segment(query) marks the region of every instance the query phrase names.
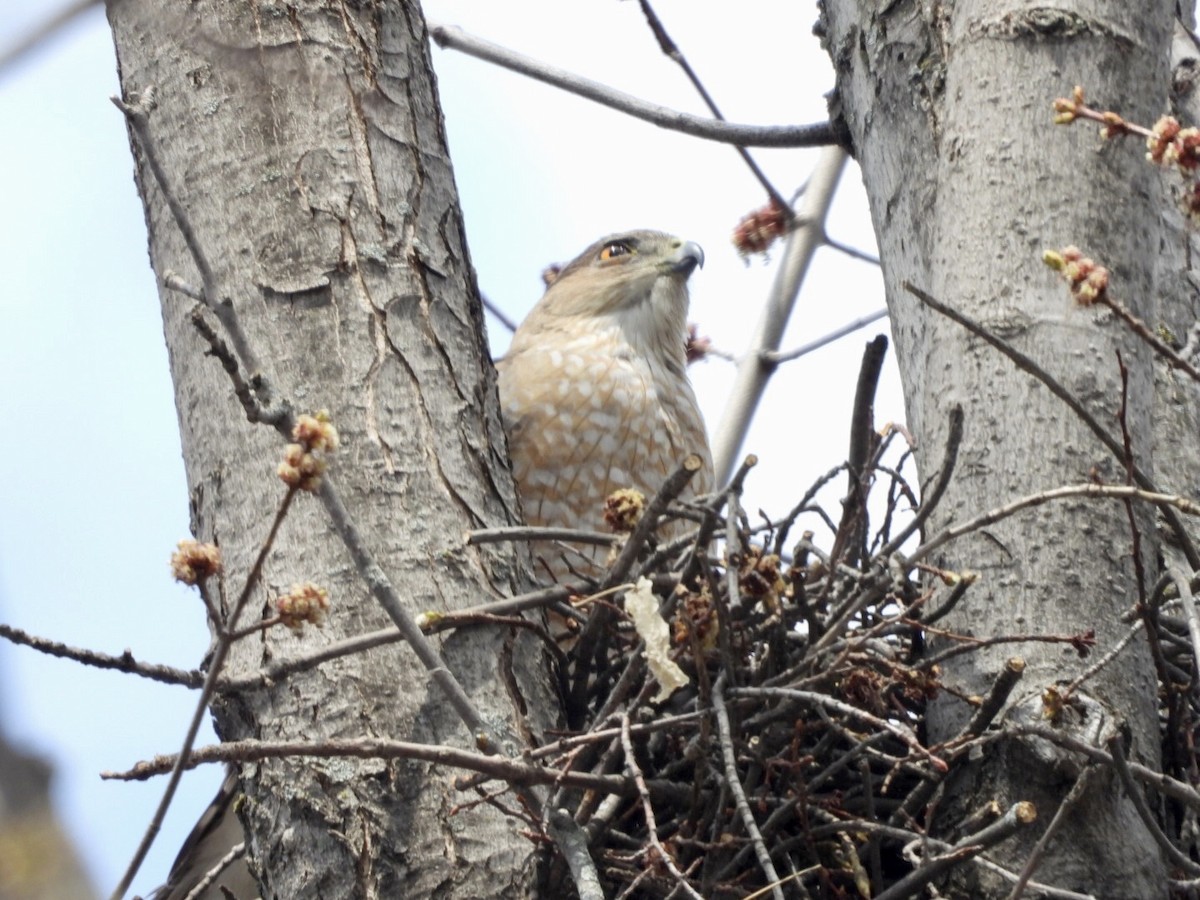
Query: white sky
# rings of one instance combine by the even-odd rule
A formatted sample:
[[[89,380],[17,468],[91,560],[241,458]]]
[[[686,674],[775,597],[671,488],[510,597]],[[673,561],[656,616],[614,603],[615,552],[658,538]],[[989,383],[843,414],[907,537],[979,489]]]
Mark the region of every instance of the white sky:
[[[0,76],[0,410],[9,438],[0,441],[0,620],[69,643],[192,668],[209,645],[199,601],[168,578],[167,559],[177,539],[188,535],[187,501],[157,296],[124,124],[107,98],[118,90],[111,41],[102,11],[97,8],[42,50]],[[727,239],[738,218],[764,203],[763,193],[731,148],[665,132],[450,51],[433,49],[473,261],[484,293],[518,319],[538,299],[543,266],[570,258],[601,234],[630,228],[657,227],[699,242],[707,253],[706,267],[694,276],[692,317],[722,350],[742,352],[775,266],[740,260]],[[194,702],[190,693],[0,645],[0,721],[11,739],[52,759],[57,769],[57,799],[100,890],[111,891],[148,820],[162,786],[102,783],[96,773],[177,748]],[[821,120],[833,72],[811,33],[816,4],[773,0],[732,5],[698,0],[658,0],[657,12],[731,121],[791,125]],[[661,104],[702,114],[703,108],[677,67],[661,55],[635,3],[613,0],[462,2],[426,2],[427,16]],[[850,406],[862,345],[887,325],[883,322],[789,365],[775,378],[746,447],[762,460],[749,485],[746,507],[782,515],[814,479],[845,456]],[[824,249],[817,258],[783,347],[795,347],[882,306],[881,282],[875,268]],[[161,881],[180,843],[221,778],[215,769],[190,775],[135,889],[142,894]],[[849,167],[827,229],[834,237],[873,253],[873,241],[857,168]],[[754,156],[786,197],[803,184],[817,151],[757,151]],[[722,410],[734,368],[714,358],[691,369],[711,430]],[[43,4],[0,6],[0,48],[25,32]],[[894,363],[889,362],[876,411],[879,422],[904,420]],[[497,353],[508,338],[494,331]]]

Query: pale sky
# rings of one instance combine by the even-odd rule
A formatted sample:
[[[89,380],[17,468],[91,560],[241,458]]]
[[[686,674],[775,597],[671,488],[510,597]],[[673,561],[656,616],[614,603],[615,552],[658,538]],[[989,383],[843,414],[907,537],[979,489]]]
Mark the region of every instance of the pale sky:
[[[209,646],[199,600],[170,581],[166,562],[177,540],[188,535],[187,498],[157,296],[124,123],[107,98],[118,89],[110,34],[98,7],[34,55],[0,75],[0,204],[0,410],[8,435],[0,449],[0,620],[68,643],[191,668]],[[569,259],[602,234],[633,228],[664,229],[702,244],[708,262],[692,279],[692,318],[720,349],[741,354],[774,272],[774,260],[742,262],[728,240],[737,219],[766,201],[734,149],[663,131],[462,55],[433,50],[471,252],[482,290],[516,319],[540,296],[539,272],[549,263]],[[0,719],[11,740],[54,761],[57,800],[100,891],[111,891],[144,829],[163,786],[101,782],[96,773],[177,748],[194,703],[191,692],[101,672],[0,643]],[[731,121],[795,125],[822,120],[833,72],[811,33],[816,4],[765,0],[732,5],[702,0],[658,0],[657,12]],[[426,2],[429,17],[666,106],[703,114],[700,102],[678,68],[660,53],[635,3],[612,0],[465,2]],[[815,479],[844,458],[857,368],[864,342],[886,328],[886,320],[784,367],[771,386],[745,449],[762,460],[747,486],[746,509],[782,515]],[[825,248],[819,253],[782,346],[796,347],[883,306],[881,281],[875,268]],[[143,894],[162,880],[180,843],[222,776],[213,768],[189,775],[134,890]],[[827,230],[836,238],[872,253],[874,246],[858,169],[848,166]],[[754,156],[786,197],[803,185],[818,151],[758,150]],[[734,367],[714,358],[691,368],[711,431],[723,408]],[[48,3],[0,7],[0,49],[17,39]],[[904,421],[895,365],[889,360],[876,409],[878,422]],[[508,336],[495,328],[493,346],[501,353]]]

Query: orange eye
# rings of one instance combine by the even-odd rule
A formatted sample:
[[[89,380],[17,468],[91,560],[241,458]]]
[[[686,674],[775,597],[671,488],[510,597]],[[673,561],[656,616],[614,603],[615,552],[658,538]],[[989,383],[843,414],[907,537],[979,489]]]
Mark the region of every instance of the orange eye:
[[[600,261],[609,261],[619,257],[631,254],[632,250],[630,246],[622,242],[613,242],[604,247],[599,254]]]

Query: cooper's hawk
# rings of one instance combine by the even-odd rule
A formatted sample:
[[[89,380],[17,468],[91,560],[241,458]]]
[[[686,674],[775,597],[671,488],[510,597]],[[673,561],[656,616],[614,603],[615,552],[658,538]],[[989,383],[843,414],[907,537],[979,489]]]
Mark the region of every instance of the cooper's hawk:
[[[636,231],[602,238],[562,269],[515,334],[509,351],[498,364],[501,406],[516,480],[528,524],[602,530],[604,501],[615,490],[632,487],[650,498],[690,452],[700,454],[705,464],[687,487],[690,494],[711,491],[713,471],[704,424],[685,370],[687,279],[704,258],[700,246],[660,232]],[[578,554],[540,543],[533,551],[557,580],[566,577],[571,569],[592,575],[604,551],[584,548]],[[663,536],[673,537],[683,526],[665,527]]]

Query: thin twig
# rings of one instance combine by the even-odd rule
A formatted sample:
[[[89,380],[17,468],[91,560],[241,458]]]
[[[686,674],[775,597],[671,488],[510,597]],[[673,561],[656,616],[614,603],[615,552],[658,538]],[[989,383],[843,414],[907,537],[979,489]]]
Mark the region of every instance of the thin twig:
[[[1069,698],[1084,684],[1094,677],[1116,658],[1133,640],[1145,625],[1145,619],[1139,618],[1112,648],[1076,677],[1063,691],[1064,698]]]
[[[961,405],[955,404],[949,412],[948,431],[942,464],[931,489],[923,494],[921,505],[911,521],[881,549],[876,554],[876,559],[885,560],[902,547],[910,536],[918,532],[940,502],[949,484],[956,467],[963,434],[964,414]],[[908,562],[915,562],[915,557]]]
[[[255,762],[270,759],[307,758],[412,759],[479,772],[514,785],[551,784],[561,782],[575,787],[632,797],[638,796],[639,791],[632,779],[623,775],[601,775],[590,772],[567,771],[450,746],[361,737],[349,739],[328,739],[317,741],[278,741],[246,740],[221,743],[195,749],[189,755],[185,768],[191,769],[203,764],[219,762]],[[143,781],[170,771],[181,757],[177,754],[168,754],[140,763],[123,772],[102,772],[101,777],[106,780]],[[666,802],[678,802],[691,794],[685,789],[659,778],[645,781],[649,794]]]
[[[814,839],[823,838],[830,834],[849,833],[879,834],[897,842],[921,841],[936,852],[944,853],[951,849],[953,845],[920,833],[892,825],[887,825],[862,819],[834,819],[830,813],[816,806],[810,813],[814,818],[830,823],[813,829],[811,833]],[[1055,887],[1047,884],[1030,881],[1029,887],[1054,900],[1099,900],[1094,895],[1080,893]],[[1017,881],[1017,874],[981,856],[974,856],[969,859],[974,864],[996,874],[1010,882]]]
[[[621,538],[617,535],[581,529],[520,525],[468,531],[465,535],[465,543],[472,546],[495,543],[552,540],[603,546],[609,546],[620,542]]]
[[[1021,369],[1045,385],[1050,392],[1068,406],[1118,460],[1124,460],[1123,447],[1084,405],[1047,372],[1030,358],[969,317],[939,301],[927,292],[906,281],[902,284],[907,291],[926,305],[965,328],[1003,354]],[[1178,535],[1181,548],[1193,570],[1200,570],[1200,555],[1174,510],[1164,508],[1163,515]],[[1135,465],[1134,473],[1137,484],[1147,491],[1158,492],[1155,483]]]
[[[1187,359],[1164,342],[1122,303],[1111,296],[1106,292],[1102,292],[1095,302],[1107,307],[1172,367],[1180,369],[1195,381],[1200,382],[1200,370]]]
[[[245,855],[245,841],[236,844],[194,884],[182,900],[200,900],[205,896],[205,891],[214,884],[224,871],[237,860]]]
[[[254,376],[260,375],[262,370],[236,317],[231,303],[221,296],[215,272],[192,223],[185,204],[168,178],[160,160],[155,139],[149,127],[149,114],[155,107],[154,86],[148,86],[138,98],[129,101],[116,97],[110,99],[121,110],[136,138],[144,160],[151,171],[201,277],[205,303],[219,319],[229,335],[242,366]]]
[[[223,340],[205,318],[202,305],[196,303],[191,312],[191,323],[208,345],[210,354],[219,361],[232,383],[235,394],[249,422],[266,424],[289,431],[294,425],[290,409],[285,405],[279,405],[272,409],[266,407],[253,387],[243,378],[238,361]],[[172,282],[166,282],[168,287],[172,286]]]
[[[628,713],[621,716],[621,743],[624,751],[626,767],[636,784],[647,826],[648,839],[656,854],[655,858],[646,861],[647,866],[656,863],[663,864],[676,880],[679,887],[696,900],[705,900],[691,885],[684,873],[679,870],[673,857],[660,841],[649,789],[636,759],[629,728],[630,724]]]
[[[1007,900],[1019,900],[1040,863],[1051,841],[1064,823],[1069,813],[1077,806],[1100,769],[1093,763],[1083,770],[1059,805],[1054,815],[1044,831],[1030,852],[1019,874],[1018,879],[1008,896]]]
[[[912,730],[895,724],[828,695],[810,691],[772,687],[743,687],[729,692],[734,697],[769,697],[799,702],[828,709],[867,723],[876,728],[889,732],[897,738],[916,755],[925,759],[939,772],[946,772],[948,768],[945,762],[922,745]]]
[[[495,304],[480,292],[480,300],[485,309],[505,328],[512,334],[517,330],[517,323]]]
[[[11,45],[0,52],[0,73],[29,53],[41,47],[73,21],[94,6],[100,6],[100,0],[74,0],[74,2],[64,6],[47,16],[45,20],[37,25]]]
[[[924,559],[944,545],[966,534],[988,526],[1024,510],[1057,501],[1079,497],[1101,498],[1124,501],[1128,499],[1134,499],[1153,504],[1162,509],[1175,509],[1190,515],[1200,515],[1200,504],[1180,495],[1168,495],[1123,485],[1105,485],[1089,483],[1059,487],[1021,498],[991,510],[964,523],[950,526],[921,545],[908,557],[908,562],[912,564]]]
[[[759,126],[739,125],[702,118],[646,102],[598,83],[522,55],[508,49],[468,34],[460,28],[429,23],[429,35],[439,47],[456,50],[596,102],[661,127],[709,140],[745,146],[784,147],[814,147],[835,144],[838,139],[830,123],[801,126]]]
[[[741,591],[739,582],[741,565],[745,558],[746,544],[739,528],[739,520],[743,515],[740,500],[742,491],[738,485],[730,487],[726,494],[726,518],[725,549],[726,563],[724,568],[725,584],[725,595],[723,601],[718,589],[711,589],[712,604],[717,616],[717,641],[721,659],[722,675],[736,687],[740,685],[737,669],[737,659],[734,655],[730,609],[742,607]]]
[[[844,463],[830,469],[811,484],[799,502],[780,520],[772,525],[776,532],[772,550],[777,556],[782,553],[786,539],[796,519],[807,509],[821,489],[835,478],[845,467]],[[809,537],[805,540],[811,540],[812,532],[808,532]]]
[[[863,351],[852,409],[849,446],[847,458],[848,484],[842,515],[829,556],[832,564],[844,563],[857,567],[864,561],[867,514],[866,504],[873,470],[869,464],[879,439],[875,429],[874,401],[888,346],[887,336],[880,335],[869,341]]]
[[[994,737],[1030,735],[1040,737],[1065,749],[1078,753],[1091,760],[1107,765],[1114,765],[1111,755],[1100,748],[1053,728],[1038,725],[1006,723],[1003,730]],[[1195,810],[1200,810],[1200,793],[1189,784],[1137,763],[1129,762],[1128,767],[1133,777],[1163,794]]]
[[[60,642],[32,635],[23,630],[0,622],[0,637],[18,645],[26,646],[44,654],[77,662],[85,665],[124,672],[167,684],[181,685],[193,689],[201,687],[204,681],[203,673],[195,670],[184,670],[164,665],[141,662],[135,659],[131,651],[127,650],[118,656],[70,646]]]
[[[857,260],[877,266],[881,266],[881,261],[877,255],[866,252],[836,240],[825,233],[823,236],[824,243],[831,248],[845,255]],[[882,314],[886,315],[886,311]]]
[[[590,855],[586,837],[569,812],[563,808],[550,811],[547,824],[547,830],[559,848],[568,864],[580,900],[604,900],[604,896],[595,864]]]
[[[158,805],[126,870],[111,896],[111,900],[121,900],[135,877],[160,830],[183,773],[188,766],[193,746],[215,691],[215,686],[233,643],[231,632],[260,582],[262,568],[297,492],[296,488],[289,488],[280,504],[270,528],[248,573],[242,589],[226,622],[212,622],[217,631],[217,638],[212,651],[209,668],[182,745],[171,766],[169,779]]]
[[[715,119],[725,122],[725,118],[698,76],[677,45],[667,32],[648,0],[639,0],[639,4],[650,28],[664,54],[678,64],[697,91]],[[791,214],[791,207],[770,182],[745,147],[736,146],[737,151],[754,176],[763,187],[774,206]]]
[[[325,662],[404,640],[404,636],[393,626],[341,639],[305,656],[275,662],[261,671],[233,678],[221,678],[216,689],[219,694],[235,693],[251,689],[271,686],[291,675],[312,669]],[[543,607],[569,598],[573,592],[571,586],[558,585],[453,612],[427,612],[419,614],[415,621],[424,634],[434,634],[476,621],[475,617],[489,615],[500,616]]]
[[[919,530],[940,502],[949,484],[956,465],[963,432],[963,412],[961,406],[956,405],[950,410],[949,425],[943,462],[932,488],[928,491],[912,520],[882,548],[875,553],[874,560],[887,565],[892,556],[912,534]],[[873,575],[871,581],[872,590],[864,590],[850,594],[841,605],[832,610],[823,626],[824,632],[814,641],[813,648],[823,651],[839,640],[845,624],[856,612],[877,599],[877,595],[891,580],[886,573]],[[910,567],[915,559],[905,563]],[[862,578],[862,574],[857,572],[857,577]]]
[[[919,669],[927,671],[951,658],[983,648],[1012,643],[1048,643],[1069,644],[1081,654],[1088,652],[1095,644],[1095,636],[1091,630],[1075,634],[1050,634],[1026,633],[999,635],[987,638],[977,638],[931,627],[920,621],[901,618],[901,622],[914,628],[921,628],[931,634],[943,636],[956,643],[937,653],[922,657],[919,663]]]
[[[1124,742],[1127,736],[1119,732],[1109,739],[1106,745],[1112,756],[1113,765],[1128,797],[1147,830],[1173,866],[1194,877],[1200,874],[1200,866],[1177,847],[1165,834],[1147,804],[1141,788],[1135,782],[1125,755]]]
[[[614,562],[601,581],[600,590],[606,590],[625,580],[644,544],[655,530],[668,509],[691,479],[703,468],[703,462],[697,454],[693,453],[688,455],[678,469],[667,479],[646,508]]]
[[[942,852],[915,871],[896,882],[887,890],[875,896],[875,900],[899,900],[915,896],[920,888],[929,883],[958,862],[970,858],[1008,838],[1022,827],[1030,824],[1038,818],[1033,804],[1020,800],[1011,806],[1004,816],[995,822],[955,843],[950,849]]]
[[[444,663],[438,651],[423,633],[384,571],[369,551],[330,476],[326,475],[322,479],[318,495],[323,503],[330,521],[349,553],[360,576],[376,600],[392,620],[413,650],[431,678],[440,688],[460,718],[468,728],[476,745],[485,752],[515,755],[520,745],[511,734],[493,732],[493,727],[500,724],[497,719],[490,727],[479,712],[461,684]]]
[[[780,879],[749,806],[738,775],[736,756],[733,746],[730,722],[724,699],[724,689],[726,673],[722,672],[713,685],[712,692],[712,702],[718,725],[726,784],[733,796],[741,821],[754,848],[756,856],[768,883],[775,886],[771,894],[778,900],[783,900],[783,893],[779,887]]]
[[[789,351],[763,351],[760,356],[765,362],[777,365],[800,358],[888,316],[888,310],[885,308],[854,320],[823,336]]]
[[[982,733],[988,727],[1003,707],[1009,695],[1024,673],[1026,662],[1018,656],[1008,660],[994,682],[990,691],[962,732],[962,736],[974,737]]]

